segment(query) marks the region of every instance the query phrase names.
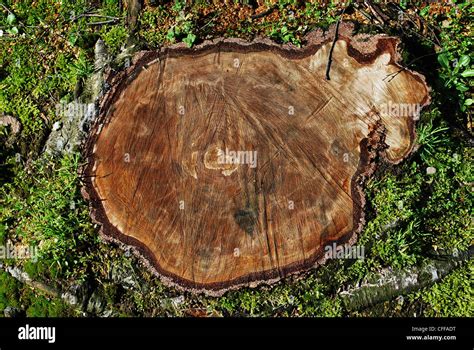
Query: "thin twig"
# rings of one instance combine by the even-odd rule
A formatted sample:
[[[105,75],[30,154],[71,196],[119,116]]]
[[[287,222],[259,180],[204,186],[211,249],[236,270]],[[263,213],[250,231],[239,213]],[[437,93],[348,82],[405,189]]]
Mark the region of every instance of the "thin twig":
[[[429,40],[434,44],[440,46],[442,46],[439,40],[434,31],[431,27],[421,16],[417,14],[415,18],[419,19],[422,24],[424,24],[434,37],[435,40],[436,38],[437,43],[435,43],[430,37]],[[414,20],[413,19],[412,15],[404,11],[403,10],[404,15],[406,15],[411,23],[412,23],[414,27],[418,27]],[[420,34],[415,31],[412,31],[416,34],[422,39],[426,37]],[[421,30],[421,27],[418,29]]]
[[[102,18],[113,19],[117,20],[120,18],[118,17],[111,16],[98,14],[92,13],[84,13],[74,18],[74,20],[76,20],[80,18],[87,17],[97,17]]]
[[[361,9],[358,3],[356,3],[355,2],[354,7],[356,10],[357,11],[368,20],[371,21],[373,21],[373,17],[365,11]]]
[[[70,21],[73,22],[82,17],[83,17],[84,14],[88,14],[89,13],[96,8],[95,7],[95,6],[91,7],[90,7],[87,9],[82,13],[76,16],[77,15],[71,16],[70,17]]]
[[[112,19],[107,21],[97,22],[90,22],[86,24],[88,25],[103,25],[117,23],[119,19],[117,17],[116,19]]]
[[[407,70],[409,67],[410,66],[419,60],[430,56],[437,55],[448,52],[453,51],[453,49],[449,50],[443,50],[439,52],[436,52],[428,54],[423,55],[415,58],[406,65],[400,68],[398,71],[387,75],[383,80],[384,81],[388,78],[390,77],[391,78],[387,81],[390,82],[399,74],[403,71]]]
[[[357,11],[374,25],[382,31],[384,31],[384,27],[380,24],[375,22],[374,20],[374,16],[361,9],[360,5],[357,2],[353,4],[356,11]]]
[[[10,14],[14,15],[14,13],[10,10],[3,4],[0,4],[0,6],[1,6]]]
[[[199,28],[199,32],[200,31],[206,27],[210,24],[218,17],[220,13],[216,13],[209,21]]]
[[[326,80],[330,80],[330,74],[329,76],[332,61],[332,57],[334,48],[338,38],[338,33],[341,20],[346,10],[349,6],[350,2],[347,6],[345,6],[338,20],[336,25],[334,39],[329,53],[327,66],[326,71]]]
[[[367,7],[372,13],[373,15],[376,19],[381,25],[385,25],[385,23],[388,19],[389,21],[389,17],[384,14],[380,9],[377,4],[371,3],[373,2],[369,0],[365,0],[364,2]]]
[[[271,7],[265,11],[262,12],[258,14],[251,15],[250,18],[253,20],[261,18],[266,16],[272,13],[276,8],[276,6],[273,6]]]

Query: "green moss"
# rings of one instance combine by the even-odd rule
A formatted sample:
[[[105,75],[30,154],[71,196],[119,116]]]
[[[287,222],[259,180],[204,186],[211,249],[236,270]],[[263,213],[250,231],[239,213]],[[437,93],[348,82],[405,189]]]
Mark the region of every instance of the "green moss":
[[[59,277],[60,272],[58,268],[58,264],[53,261],[49,261],[45,259],[34,262],[30,261],[25,262],[23,268],[26,273],[34,280],[43,279],[43,280],[54,281]]]
[[[71,315],[71,311],[69,307],[62,301],[57,299],[51,300],[45,297],[40,295],[31,296],[29,305],[26,310],[26,317],[63,317]]]
[[[244,315],[253,316],[268,316],[272,315],[285,316],[291,316],[293,315],[319,317],[341,316],[343,312],[340,299],[337,297],[330,296],[331,287],[322,283],[321,280],[314,276],[309,276],[305,279],[295,283],[281,284],[271,288],[263,288],[259,290],[245,290],[231,292],[220,298],[213,305],[214,310],[220,310],[223,314],[233,316],[240,316]]]
[[[429,317],[474,317],[474,296],[472,286],[472,278],[474,270],[474,265],[471,260],[466,266],[456,270],[441,281],[429,288],[409,295],[409,299],[411,303],[422,302],[423,306],[423,315]]]
[[[113,305],[119,302],[120,297],[122,293],[121,289],[122,288],[117,285],[112,283],[109,283],[104,286],[104,293],[106,302],[110,305]]]
[[[124,46],[129,35],[128,29],[122,26],[116,26],[110,29],[104,28],[101,33],[101,37],[104,41],[108,48],[110,53],[115,55],[120,52],[121,47]]]
[[[28,317],[50,317],[69,316],[73,314],[72,309],[61,300],[54,298],[52,299],[36,293],[29,287],[22,284],[6,272],[0,272],[0,315],[3,315],[3,312],[6,307],[13,307],[20,310],[25,310]]]
[[[8,306],[17,308],[20,307],[20,301],[19,303],[20,295],[20,290],[21,284],[15,279],[5,272],[0,272],[0,314],[2,314],[4,309]]]
[[[169,29],[167,25],[171,14],[162,6],[152,8],[146,8],[143,12],[139,19],[140,25],[140,29],[138,33],[139,37],[143,39],[150,47],[156,47],[161,45],[165,42],[167,33]]]
[[[84,260],[87,256],[87,251],[83,250],[92,243],[97,242],[97,238],[93,233],[87,209],[80,196],[77,180],[78,156],[65,156],[59,163],[38,161],[33,164],[31,169],[19,171],[14,181],[0,188],[2,206],[6,209],[1,212],[0,222],[7,227],[8,234],[12,239],[20,240],[25,244],[38,247],[40,261],[36,263],[27,263],[26,267],[35,277],[40,273],[51,279],[72,274],[80,275],[84,268]],[[16,218],[12,222],[9,218]]]

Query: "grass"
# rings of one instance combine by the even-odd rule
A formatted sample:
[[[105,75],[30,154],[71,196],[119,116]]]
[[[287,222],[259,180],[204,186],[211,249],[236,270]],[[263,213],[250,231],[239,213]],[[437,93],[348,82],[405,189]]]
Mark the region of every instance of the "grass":
[[[98,26],[89,24],[99,19],[83,17],[71,21],[90,7],[86,1],[64,1],[38,0],[32,8],[30,0],[4,1],[9,11],[0,10],[0,26],[5,34],[0,39],[5,48],[0,51],[0,112],[17,118],[23,125],[12,146],[7,146],[9,128],[0,129],[1,148],[0,227],[0,243],[11,241],[41,247],[38,262],[20,262],[21,267],[34,278],[62,288],[74,283],[86,283],[97,288],[108,307],[118,316],[137,315],[189,315],[196,314],[242,316],[338,316],[357,315],[353,311],[345,309],[338,295],[341,286],[358,283],[368,275],[384,267],[403,268],[419,265],[435,254],[445,255],[467,250],[474,238],[471,218],[473,209],[473,152],[466,142],[465,131],[471,111],[469,90],[472,86],[470,72],[473,60],[464,58],[472,51],[472,39],[466,34],[466,19],[474,8],[461,1],[457,10],[434,14],[424,8],[420,12],[429,25],[436,26],[446,19],[449,25],[440,28],[441,46],[435,52],[433,43],[416,35],[393,30],[392,34],[401,35],[410,46],[404,57],[406,64],[414,58],[411,52],[432,54],[418,61],[412,67],[425,75],[433,89],[431,106],[423,112],[417,127],[418,151],[397,167],[384,164],[366,186],[368,222],[357,243],[366,247],[364,260],[332,261],[298,279],[291,278],[274,286],[228,292],[223,298],[210,298],[188,294],[164,286],[136,261],[112,245],[101,243],[88,214],[88,209],[79,192],[81,183],[76,172],[82,159],[77,155],[47,160],[38,158],[45,139],[58,117],[55,112],[56,103],[71,101],[84,79],[92,73],[94,44],[99,37],[104,40],[112,54],[117,54],[132,37],[144,49],[183,41],[190,47],[210,37],[235,36],[250,39],[262,35],[281,43],[304,44],[304,34],[317,27],[326,28],[337,20],[341,8],[335,5],[306,4],[301,7],[293,1],[279,1],[271,15],[251,20],[252,10],[236,4],[212,6],[199,2],[192,6],[179,1],[143,9],[136,34],[130,33],[125,24],[126,15],[114,1],[103,1],[101,6],[92,9],[94,14],[118,17],[119,21],[113,24]],[[472,262],[456,270],[440,283],[406,297],[402,308],[395,302],[388,303],[396,315],[404,315],[404,310],[421,309],[425,316],[473,316],[472,294],[468,283],[472,270]],[[72,315],[61,301],[47,299],[0,271],[0,311],[9,306],[19,308],[29,316]],[[124,274],[137,279],[138,287],[124,287],[113,274],[117,265],[124,269]],[[369,308],[364,315],[377,315],[377,310]],[[428,166],[437,169],[434,174],[426,174]]]
[[[53,280],[61,276],[66,277],[75,272],[83,271],[83,260],[87,258],[89,244],[97,241],[90,222],[87,208],[82,202],[78,189],[77,174],[79,163],[78,155],[64,157],[59,163],[47,162],[41,160],[31,163],[29,167],[19,169],[13,181],[4,185],[0,190],[2,207],[0,222],[8,233],[6,237],[15,242],[20,242],[25,245],[38,247],[40,261],[34,265],[44,265],[38,267],[49,280]],[[41,177],[36,176],[41,173]]]

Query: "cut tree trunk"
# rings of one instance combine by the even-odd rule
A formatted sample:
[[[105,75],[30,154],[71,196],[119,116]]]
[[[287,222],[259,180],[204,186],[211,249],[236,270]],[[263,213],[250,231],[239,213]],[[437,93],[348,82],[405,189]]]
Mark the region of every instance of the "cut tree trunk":
[[[363,183],[374,170],[377,154],[395,164],[411,153],[414,141],[414,122],[421,108],[429,103],[429,90],[422,76],[399,67],[398,39],[385,36],[352,36],[352,26],[342,23],[332,53],[330,80],[325,79],[328,56],[333,45],[334,29],[324,34],[318,31],[308,35],[306,47],[300,48],[260,40],[249,43],[236,39],[221,39],[189,49],[179,45],[153,52],[142,52],[136,56],[131,67],[109,79],[110,89],[102,100],[98,119],[85,148],[86,158],[84,195],[91,201],[92,217],[101,224],[103,237],[134,249],[148,266],[168,283],[192,290],[217,295],[230,288],[273,281],[324,262],[329,256],[326,246],[354,244],[364,222]]]

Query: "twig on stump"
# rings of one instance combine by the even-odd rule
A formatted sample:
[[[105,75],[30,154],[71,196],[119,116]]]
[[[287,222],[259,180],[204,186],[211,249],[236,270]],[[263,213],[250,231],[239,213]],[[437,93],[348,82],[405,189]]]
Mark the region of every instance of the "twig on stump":
[[[335,30],[334,39],[329,53],[327,66],[326,71],[326,80],[330,80],[330,71],[332,60],[333,51],[338,38],[338,33],[341,20],[346,10],[349,6],[348,4],[343,10],[337,22]]]

